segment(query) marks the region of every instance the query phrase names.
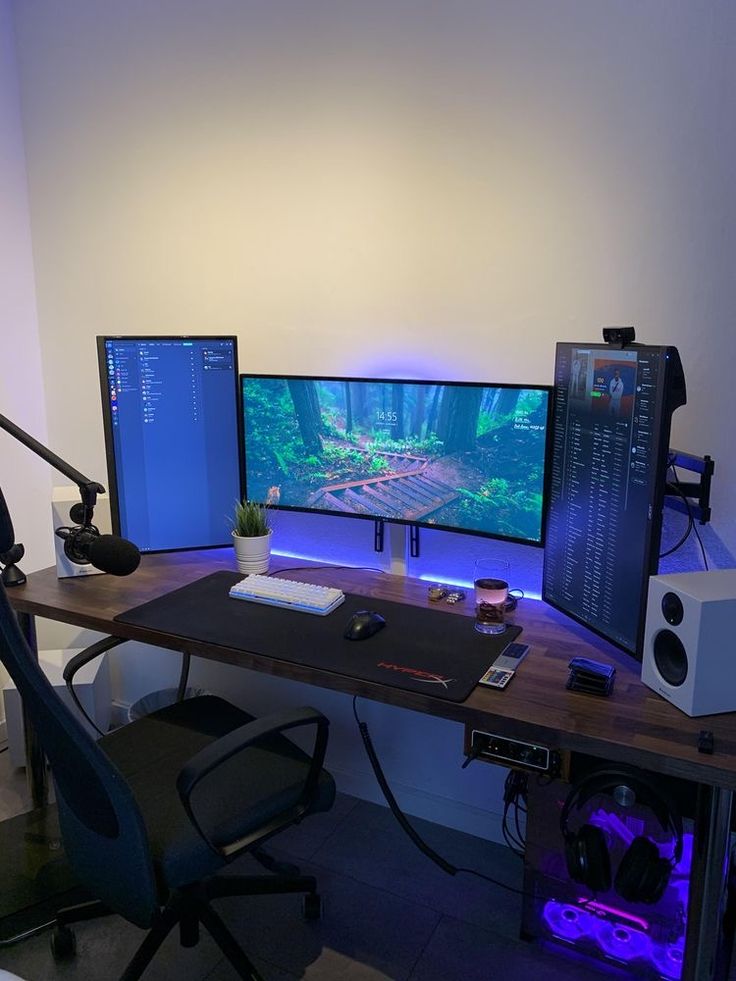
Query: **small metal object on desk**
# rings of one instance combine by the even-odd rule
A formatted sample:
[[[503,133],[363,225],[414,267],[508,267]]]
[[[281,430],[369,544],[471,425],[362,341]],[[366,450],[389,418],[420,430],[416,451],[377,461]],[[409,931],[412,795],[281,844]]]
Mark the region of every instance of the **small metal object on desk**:
[[[464,600],[466,594],[461,591],[455,591],[447,594],[446,599],[447,604],[455,604]]]
[[[447,589],[439,585],[436,585],[428,587],[428,599],[432,602],[438,602],[447,596]]]
[[[703,753],[708,755],[712,755],[714,751],[714,733],[710,730],[700,730],[697,743],[698,752]]]

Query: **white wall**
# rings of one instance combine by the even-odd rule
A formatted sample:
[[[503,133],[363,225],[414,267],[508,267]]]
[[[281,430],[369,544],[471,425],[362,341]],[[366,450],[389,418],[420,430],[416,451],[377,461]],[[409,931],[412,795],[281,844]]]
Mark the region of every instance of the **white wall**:
[[[47,437],[39,336],[37,320],[25,153],[21,125],[19,91],[11,5],[7,0],[0,0],[0,297],[0,412],[43,442]],[[0,431],[0,479],[18,539],[26,545],[27,558],[22,564],[26,572],[49,565],[52,556],[48,534],[51,480],[48,466],[4,433]]]
[[[44,441],[46,430],[40,348],[37,324],[25,157],[21,125],[18,80],[11,5],[8,0],[0,1],[0,413]],[[4,432],[0,431],[0,484],[12,518],[17,538],[27,548],[27,556],[20,566],[27,572],[46,566],[52,561],[48,530],[51,485],[47,467]],[[6,676],[0,665],[0,689]],[[0,698],[0,719],[4,717],[2,702]]]
[[[399,370],[495,380],[549,381],[556,339],[597,339],[602,323],[635,323],[643,340],[678,344],[687,371],[692,404],[675,417],[676,444],[717,457],[716,522],[736,546],[736,517],[728,495],[736,480],[723,406],[735,353],[733,263],[736,209],[730,171],[736,143],[733,112],[735,8],[728,0],[590,4],[587,0],[445,3],[342,0],[255,2],[180,0],[113,2],[30,0],[15,4],[50,436],[84,470],[101,472],[104,462],[92,336],[101,332],[235,330],[241,335],[243,367],[252,370],[364,373]],[[77,385],[70,391],[68,370],[73,360]]]
[[[634,323],[640,340],[678,345],[688,378],[690,404],[675,416],[673,445],[715,457],[714,529],[736,551],[736,461],[730,447],[729,414],[732,367],[736,360],[734,261],[736,201],[733,190],[736,5],[727,0],[647,0],[634,4],[580,0],[472,0],[464,4],[347,0],[210,0],[131,0],[124,4],[94,0],[24,0],[15,5],[44,373],[33,375],[46,394],[53,447],[90,475],[105,473],[93,338],[96,333],[238,332],[243,370],[356,374],[397,373],[498,381],[550,382],[555,340],[597,340],[603,323]],[[412,781],[413,758],[392,761],[398,780]]]

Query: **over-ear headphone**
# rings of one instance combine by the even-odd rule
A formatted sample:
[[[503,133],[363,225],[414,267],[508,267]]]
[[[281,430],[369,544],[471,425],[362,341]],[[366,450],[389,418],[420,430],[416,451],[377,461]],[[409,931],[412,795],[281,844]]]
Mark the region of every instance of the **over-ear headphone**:
[[[662,792],[646,782],[644,778],[626,770],[608,769],[597,771],[574,786],[564,803],[560,817],[560,826],[564,841],[567,870],[572,880],[586,886],[594,892],[606,892],[612,885],[611,860],[603,829],[587,822],[576,831],[569,830],[568,822],[572,809],[579,810],[596,795],[613,793],[616,798],[626,798],[626,804],[641,803],[652,811],[663,830],[673,836],[673,853],[671,858],[662,858],[656,843],[646,836],[636,836],[620,861],[613,883],[616,893],[627,901],[654,904],[663,896],[672,871],[683,857],[683,829],[681,815]]]

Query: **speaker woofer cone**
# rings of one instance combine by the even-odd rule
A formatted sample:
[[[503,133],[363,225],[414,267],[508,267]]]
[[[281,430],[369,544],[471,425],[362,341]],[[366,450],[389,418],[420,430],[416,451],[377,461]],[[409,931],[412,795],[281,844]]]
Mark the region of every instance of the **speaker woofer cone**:
[[[687,654],[681,639],[671,630],[660,630],[654,638],[653,649],[655,667],[663,680],[668,684],[674,687],[679,687],[685,682],[688,672],[688,665]]]

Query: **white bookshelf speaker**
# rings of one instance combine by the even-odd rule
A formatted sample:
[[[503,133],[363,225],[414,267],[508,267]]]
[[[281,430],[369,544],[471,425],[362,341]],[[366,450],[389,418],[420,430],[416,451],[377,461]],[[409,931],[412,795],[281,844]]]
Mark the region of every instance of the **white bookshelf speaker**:
[[[59,527],[73,526],[70,516],[70,508],[81,501],[79,492],[74,486],[53,487],[52,500],[52,533]],[[89,564],[78,564],[69,559],[64,552],[64,541],[54,534],[54,539],[57,573],[58,578],[98,574],[102,571]],[[94,511],[93,522],[99,529],[101,534],[109,534],[111,530],[111,520],[109,499],[107,493],[98,496]]]
[[[736,711],[736,647],[733,642],[736,625],[736,569],[654,576],[650,579],[645,629],[641,679],[649,687],[690,716]]]

